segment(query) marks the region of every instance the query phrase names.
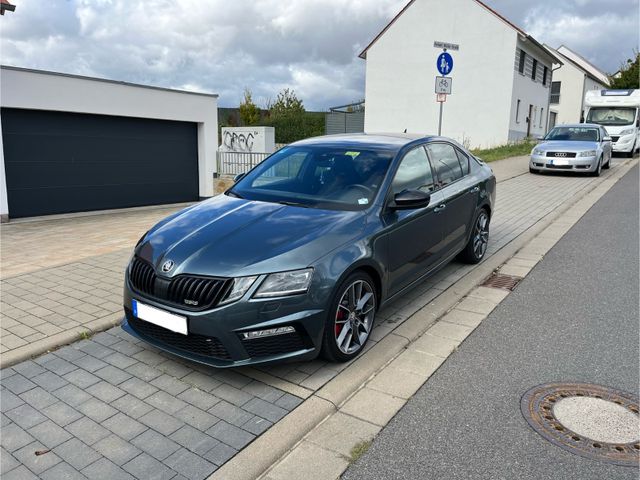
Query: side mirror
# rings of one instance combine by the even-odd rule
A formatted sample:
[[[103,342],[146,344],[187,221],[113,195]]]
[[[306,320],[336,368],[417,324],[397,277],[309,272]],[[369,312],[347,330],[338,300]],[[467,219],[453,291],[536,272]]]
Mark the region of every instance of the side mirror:
[[[239,173],[241,174],[237,174],[234,178],[234,183],[236,183],[242,179],[247,174],[245,173]]]
[[[603,139],[603,142],[611,142],[612,140],[613,139],[609,136],[605,136]]]
[[[405,210],[422,208],[428,206],[430,201],[430,194],[428,193],[417,190],[404,190],[394,196],[394,200],[391,207],[396,210]]]
[[[539,136],[534,139],[538,142],[540,142],[544,141],[544,136]]]

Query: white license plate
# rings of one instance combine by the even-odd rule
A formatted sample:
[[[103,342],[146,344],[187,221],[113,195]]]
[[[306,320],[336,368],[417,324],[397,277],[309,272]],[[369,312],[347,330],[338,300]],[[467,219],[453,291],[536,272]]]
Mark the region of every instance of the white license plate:
[[[132,302],[133,315],[140,319],[181,334],[187,335],[188,334],[186,317],[179,316],[142,303],[134,299]]]
[[[569,161],[565,159],[553,159],[550,163],[554,165],[558,165],[562,166],[570,164],[569,163]]]

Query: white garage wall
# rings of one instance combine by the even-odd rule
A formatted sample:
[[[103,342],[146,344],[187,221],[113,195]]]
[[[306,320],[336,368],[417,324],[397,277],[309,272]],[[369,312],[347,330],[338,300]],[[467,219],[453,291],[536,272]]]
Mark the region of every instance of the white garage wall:
[[[0,70],[0,106],[4,107],[119,116],[193,122],[198,123],[198,147],[199,193],[201,197],[214,196],[212,179],[216,166],[217,134],[217,95],[188,92],[136,85],[120,82],[3,66]],[[6,216],[9,211],[6,195],[6,185],[4,163],[4,153],[1,149],[0,154],[2,174],[0,190],[0,214]]]

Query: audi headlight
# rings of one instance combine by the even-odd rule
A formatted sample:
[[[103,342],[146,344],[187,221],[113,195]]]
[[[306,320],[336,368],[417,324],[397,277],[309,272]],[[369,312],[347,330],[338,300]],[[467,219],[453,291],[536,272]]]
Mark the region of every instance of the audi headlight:
[[[231,303],[243,297],[244,295],[253,284],[258,277],[256,276],[251,276],[247,277],[241,277],[233,279],[233,284],[229,292],[226,296],[220,303],[220,305]]]
[[[635,129],[631,128],[632,129],[626,129],[621,131],[619,135],[621,136],[630,135],[634,133],[635,133]]]
[[[534,148],[532,152],[533,155],[537,155],[541,156],[544,155],[545,152],[541,149]]]
[[[583,157],[591,157],[596,155],[596,150],[591,150],[587,151],[584,151],[580,152],[578,156]]]
[[[306,292],[307,291],[311,281],[313,270],[312,268],[269,274],[262,283],[254,295],[257,298],[263,298],[292,295]]]

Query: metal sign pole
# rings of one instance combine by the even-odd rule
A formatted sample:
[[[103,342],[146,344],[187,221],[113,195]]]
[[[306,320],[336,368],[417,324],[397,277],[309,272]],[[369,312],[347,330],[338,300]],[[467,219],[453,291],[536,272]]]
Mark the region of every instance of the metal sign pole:
[[[452,78],[446,76],[452,72],[454,63],[451,55],[447,51],[447,46],[455,46],[457,51],[458,46],[453,44],[448,44],[445,46],[441,41],[433,44],[443,45],[443,52],[437,57],[436,64],[437,71],[443,76],[440,77],[436,76],[435,91],[437,95],[437,100],[440,104],[439,110],[438,135],[441,136],[442,132],[443,102],[446,101],[446,96],[451,93],[451,88]]]

